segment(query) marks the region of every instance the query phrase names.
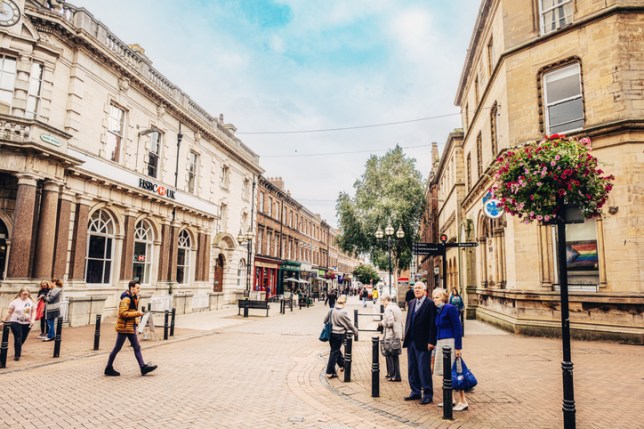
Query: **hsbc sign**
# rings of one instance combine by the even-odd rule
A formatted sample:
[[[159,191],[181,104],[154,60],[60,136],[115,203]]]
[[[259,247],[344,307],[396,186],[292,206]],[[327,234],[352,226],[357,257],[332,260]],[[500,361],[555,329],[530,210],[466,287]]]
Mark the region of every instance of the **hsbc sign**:
[[[175,200],[175,191],[170,189],[162,185],[157,184],[147,180],[140,178],[139,181],[139,187],[146,190],[150,191],[162,197],[170,198]]]

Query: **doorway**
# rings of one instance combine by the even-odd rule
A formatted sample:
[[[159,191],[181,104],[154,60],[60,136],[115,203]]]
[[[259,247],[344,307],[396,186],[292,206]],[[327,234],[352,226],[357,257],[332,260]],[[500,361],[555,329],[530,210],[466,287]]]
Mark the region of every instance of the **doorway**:
[[[225,259],[222,253],[217,258],[215,268],[214,279],[213,292],[223,292],[223,279],[224,275]]]

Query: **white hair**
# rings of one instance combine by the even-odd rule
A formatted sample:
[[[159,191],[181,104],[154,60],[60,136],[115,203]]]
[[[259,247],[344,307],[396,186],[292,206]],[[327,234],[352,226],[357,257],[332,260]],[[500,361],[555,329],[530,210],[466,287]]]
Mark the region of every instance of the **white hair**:
[[[388,293],[383,293],[380,298],[381,298],[381,300],[391,301],[392,299],[391,295]]]

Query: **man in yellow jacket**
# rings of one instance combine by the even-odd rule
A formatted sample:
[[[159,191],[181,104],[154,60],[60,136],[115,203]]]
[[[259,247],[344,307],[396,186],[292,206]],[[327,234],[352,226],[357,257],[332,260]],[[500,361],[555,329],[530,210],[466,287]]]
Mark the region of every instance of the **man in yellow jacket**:
[[[157,365],[146,364],[143,359],[141,352],[141,348],[137,336],[136,329],[139,319],[143,314],[138,308],[140,285],[138,281],[133,280],[128,283],[128,291],[123,292],[119,306],[118,313],[118,317],[116,325],[117,337],[115,345],[109,357],[104,373],[107,376],[118,376],[121,374],[112,367],[117,354],[119,353],[126,339],[128,339],[134,351],[135,356],[139,364],[142,376],[157,369]]]

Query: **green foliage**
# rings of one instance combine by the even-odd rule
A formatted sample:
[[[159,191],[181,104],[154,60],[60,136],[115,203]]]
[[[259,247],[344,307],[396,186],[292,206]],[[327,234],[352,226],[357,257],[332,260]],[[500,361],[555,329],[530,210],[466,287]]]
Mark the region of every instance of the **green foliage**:
[[[364,265],[360,264],[362,265],[357,266],[352,273],[354,277],[362,283],[367,284],[371,283],[376,284],[378,283],[380,279],[378,274],[374,267],[370,265]]]
[[[378,239],[374,236],[379,227],[383,232],[388,223],[396,230],[401,226],[405,235],[403,239],[397,239],[394,234],[391,239],[392,265],[401,269],[407,269],[411,261],[411,246],[414,241],[418,241],[420,222],[426,203],[421,173],[415,169],[415,159],[405,157],[401,147],[397,146],[381,157],[373,155],[367,161],[363,175],[354,185],[355,197],[351,198],[347,193],[341,192],[338,198],[336,208],[342,233],[338,239],[339,246],[345,252],[361,254],[368,254],[373,264],[382,269],[388,269],[387,238]]]

